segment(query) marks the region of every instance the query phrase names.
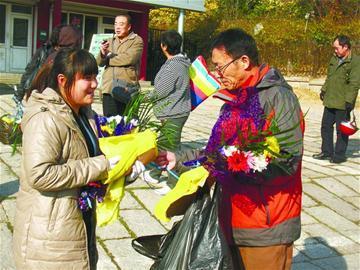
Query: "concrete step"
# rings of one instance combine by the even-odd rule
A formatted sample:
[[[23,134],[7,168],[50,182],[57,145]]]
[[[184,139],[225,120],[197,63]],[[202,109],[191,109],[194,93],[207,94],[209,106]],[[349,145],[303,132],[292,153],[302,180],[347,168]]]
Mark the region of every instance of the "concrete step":
[[[0,83],[7,84],[19,84],[22,74],[20,73],[0,73]]]

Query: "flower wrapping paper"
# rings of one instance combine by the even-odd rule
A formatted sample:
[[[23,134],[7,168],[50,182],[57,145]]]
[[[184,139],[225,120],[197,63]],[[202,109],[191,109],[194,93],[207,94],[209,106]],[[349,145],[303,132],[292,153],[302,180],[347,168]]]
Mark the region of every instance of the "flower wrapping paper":
[[[113,169],[109,170],[108,178],[103,182],[108,185],[107,190],[103,202],[97,204],[96,212],[97,218],[97,226],[104,226],[112,223],[118,218],[119,212],[119,205],[121,200],[124,195],[124,189],[125,175],[131,168],[136,159],[138,159],[146,163],[157,156],[156,133],[148,129],[142,132],[134,133],[118,136],[103,137],[99,139],[100,148],[104,155],[108,158],[120,156],[120,159]]]

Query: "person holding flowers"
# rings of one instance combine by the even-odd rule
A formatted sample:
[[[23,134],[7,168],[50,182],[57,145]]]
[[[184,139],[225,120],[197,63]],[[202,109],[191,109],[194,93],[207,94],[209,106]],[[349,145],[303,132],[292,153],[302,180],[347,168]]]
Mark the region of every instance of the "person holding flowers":
[[[211,47],[212,61],[215,66],[216,73],[224,88],[213,95],[225,102],[213,129],[205,149],[179,152],[173,153],[168,151],[160,152],[156,163],[169,169],[185,165],[189,167],[199,163],[210,173],[207,182],[210,186],[214,181],[220,186],[219,221],[229,244],[235,252],[238,265],[234,269],[291,269],[293,242],[300,237],[301,224],[300,220],[302,187],[301,180],[301,167],[303,147],[304,119],[297,97],[278,70],[265,64],[259,64],[259,56],[254,38],[240,29],[229,29],[216,36]]]
[[[84,187],[92,183],[96,185],[97,181],[107,179],[109,170],[119,161],[119,157],[107,159],[100,151],[93,111],[89,108],[94,99],[94,92],[97,86],[96,76],[98,69],[95,58],[85,50],[64,48],[59,50],[53,62],[42,68],[35,79],[34,88],[28,93],[25,111],[21,124],[23,133],[22,166],[19,191],[17,194],[13,244],[15,262],[17,269],[96,269],[97,257],[95,230],[96,224],[94,207],[83,213],[78,205],[79,194]]]

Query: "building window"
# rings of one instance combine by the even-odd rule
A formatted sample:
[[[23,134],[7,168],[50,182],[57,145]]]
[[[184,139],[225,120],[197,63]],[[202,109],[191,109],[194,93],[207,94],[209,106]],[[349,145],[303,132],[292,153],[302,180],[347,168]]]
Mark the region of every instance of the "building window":
[[[61,24],[68,24],[68,13],[61,13]]]
[[[97,33],[98,31],[98,19],[97,17],[87,16],[85,18],[85,22],[84,41],[84,47],[85,49],[89,49],[91,43],[92,35]]]
[[[26,19],[14,18],[13,24],[14,22],[13,31],[13,46],[17,46],[26,47],[28,46],[28,19]]]
[[[81,31],[82,33],[83,31],[83,18],[84,16],[80,14],[70,13],[69,16],[69,22],[70,24],[78,27]]]
[[[103,17],[102,23],[104,24],[108,24],[113,25],[115,20],[115,18],[113,17]]]
[[[5,43],[5,32],[6,16],[6,6],[4,5],[0,5],[0,43]]]
[[[32,8],[29,6],[13,5],[11,7],[11,11],[15,13],[30,14],[32,14]]]
[[[114,33],[114,29],[112,28],[104,28],[104,33],[109,34],[113,34]]]

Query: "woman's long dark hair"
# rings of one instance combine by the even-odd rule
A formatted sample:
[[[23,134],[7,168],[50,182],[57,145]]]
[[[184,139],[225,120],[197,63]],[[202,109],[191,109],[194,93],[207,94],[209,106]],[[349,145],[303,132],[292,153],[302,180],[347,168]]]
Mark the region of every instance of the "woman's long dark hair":
[[[63,48],[58,51],[56,56],[53,62],[47,63],[42,66],[35,78],[27,94],[27,99],[29,98],[33,90],[38,90],[38,92],[43,92],[45,88],[49,87],[51,88],[60,94],[60,90],[58,85],[57,76],[62,73],[66,78],[66,83],[64,89],[67,96],[69,97],[71,87],[75,84],[76,75],[79,74],[81,78],[91,75],[98,74],[98,67],[95,59],[93,55],[86,50],[82,49],[70,48]]]

